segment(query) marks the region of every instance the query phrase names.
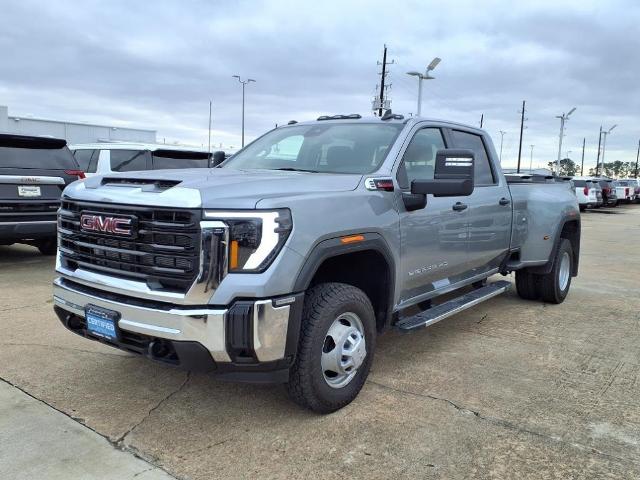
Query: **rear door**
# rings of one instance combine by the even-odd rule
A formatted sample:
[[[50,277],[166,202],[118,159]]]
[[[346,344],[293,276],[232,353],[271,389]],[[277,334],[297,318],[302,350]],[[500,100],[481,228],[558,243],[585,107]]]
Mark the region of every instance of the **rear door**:
[[[498,267],[508,252],[510,243],[512,215],[511,196],[505,179],[494,167],[490,158],[497,158],[489,139],[475,132],[461,128],[448,130],[453,148],[468,149],[475,153],[475,185],[474,192],[462,202],[468,205],[468,254],[467,266],[470,271],[468,275],[472,276]]]

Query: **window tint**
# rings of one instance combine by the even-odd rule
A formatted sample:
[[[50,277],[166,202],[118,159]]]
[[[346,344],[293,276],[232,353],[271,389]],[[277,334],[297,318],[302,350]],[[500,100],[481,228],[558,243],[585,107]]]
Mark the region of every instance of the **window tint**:
[[[79,165],[80,169],[85,172],[89,172],[92,162],[94,156],[98,157],[99,151],[91,149],[80,149],[74,151],[74,156]],[[95,164],[95,160],[93,163]]]
[[[585,187],[587,184],[587,182],[583,180],[574,180],[574,186],[577,187]]]
[[[491,185],[496,183],[494,179],[487,153],[481,136],[475,134],[454,130],[453,129],[452,134],[454,143],[456,148],[467,149],[472,150],[475,155],[475,162],[474,169],[475,179],[474,181],[476,185]]]
[[[112,171],[117,172],[138,171],[147,169],[147,158],[149,152],[145,151],[131,150],[114,150],[116,149],[110,151],[110,165]]]
[[[9,147],[0,146],[0,168],[46,169],[54,169],[58,170],[73,169],[77,169],[78,165],[71,152],[65,145],[63,148],[39,148],[35,147],[31,148]]]
[[[435,160],[437,151],[445,148],[444,142],[441,131],[436,128],[426,128],[418,131],[414,136],[404,154],[402,163],[398,171],[397,179],[401,188],[406,189],[410,188],[411,182],[416,179],[434,179]]]

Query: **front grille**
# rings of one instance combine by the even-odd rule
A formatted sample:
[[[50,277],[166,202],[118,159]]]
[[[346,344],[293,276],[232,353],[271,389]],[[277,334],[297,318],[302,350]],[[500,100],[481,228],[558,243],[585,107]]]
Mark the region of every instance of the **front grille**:
[[[27,200],[25,201],[10,201],[8,202],[0,201],[0,223],[7,222],[51,221],[56,221],[56,213],[60,205],[59,200],[49,201],[39,201]]]
[[[199,270],[200,246],[200,210],[176,209],[120,205],[109,205],[63,200],[58,219],[58,227],[61,259],[67,268],[75,269],[79,267],[124,278],[146,282],[150,289],[185,293],[195,280]],[[132,238],[102,233],[83,231],[80,226],[80,217],[82,212],[110,216],[134,216],[137,220],[137,236]]]

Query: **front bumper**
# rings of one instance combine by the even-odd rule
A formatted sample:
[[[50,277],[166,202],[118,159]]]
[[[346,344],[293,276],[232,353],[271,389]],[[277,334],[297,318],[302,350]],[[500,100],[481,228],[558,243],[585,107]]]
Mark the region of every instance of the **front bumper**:
[[[273,299],[238,301],[227,307],[177,305],[132,297],[96,289],[59,276],[54,282],[54,302],[57,314],[65,326],[74,332],[94,340],[98,340],[119,348],[141,354],[155,360],[193,370],[215,371],[236,380],[261,381],[260,373],[277,371],[286,372],[293,359],[297,345],[303,298],[303,294],[292,295]],[[122,333],[118,341],[106,341],[87,333],[84,321],[86,305],[93,305],[119,312],[118,328]],[[279,375],[277,381],[286,380],[283,375]]]
[[[32,221],[10,222],[0,222],[0,240],[7,240],[16,241],[30,239],[34,239],[54,237],[56,236],[56,221],[42,220],[36,220]]]

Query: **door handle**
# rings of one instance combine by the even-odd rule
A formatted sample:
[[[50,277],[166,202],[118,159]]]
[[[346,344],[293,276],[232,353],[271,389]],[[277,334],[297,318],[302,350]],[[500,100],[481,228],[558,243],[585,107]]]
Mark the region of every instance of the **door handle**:
[[[460,202],[456,202],[452,207],[453,210],[456,211],[462,211],[468,208],[468,205]]]
[[[504,197],[499,200],[499,205],[504,206],[505,206],[510,204],[510,200]]]

